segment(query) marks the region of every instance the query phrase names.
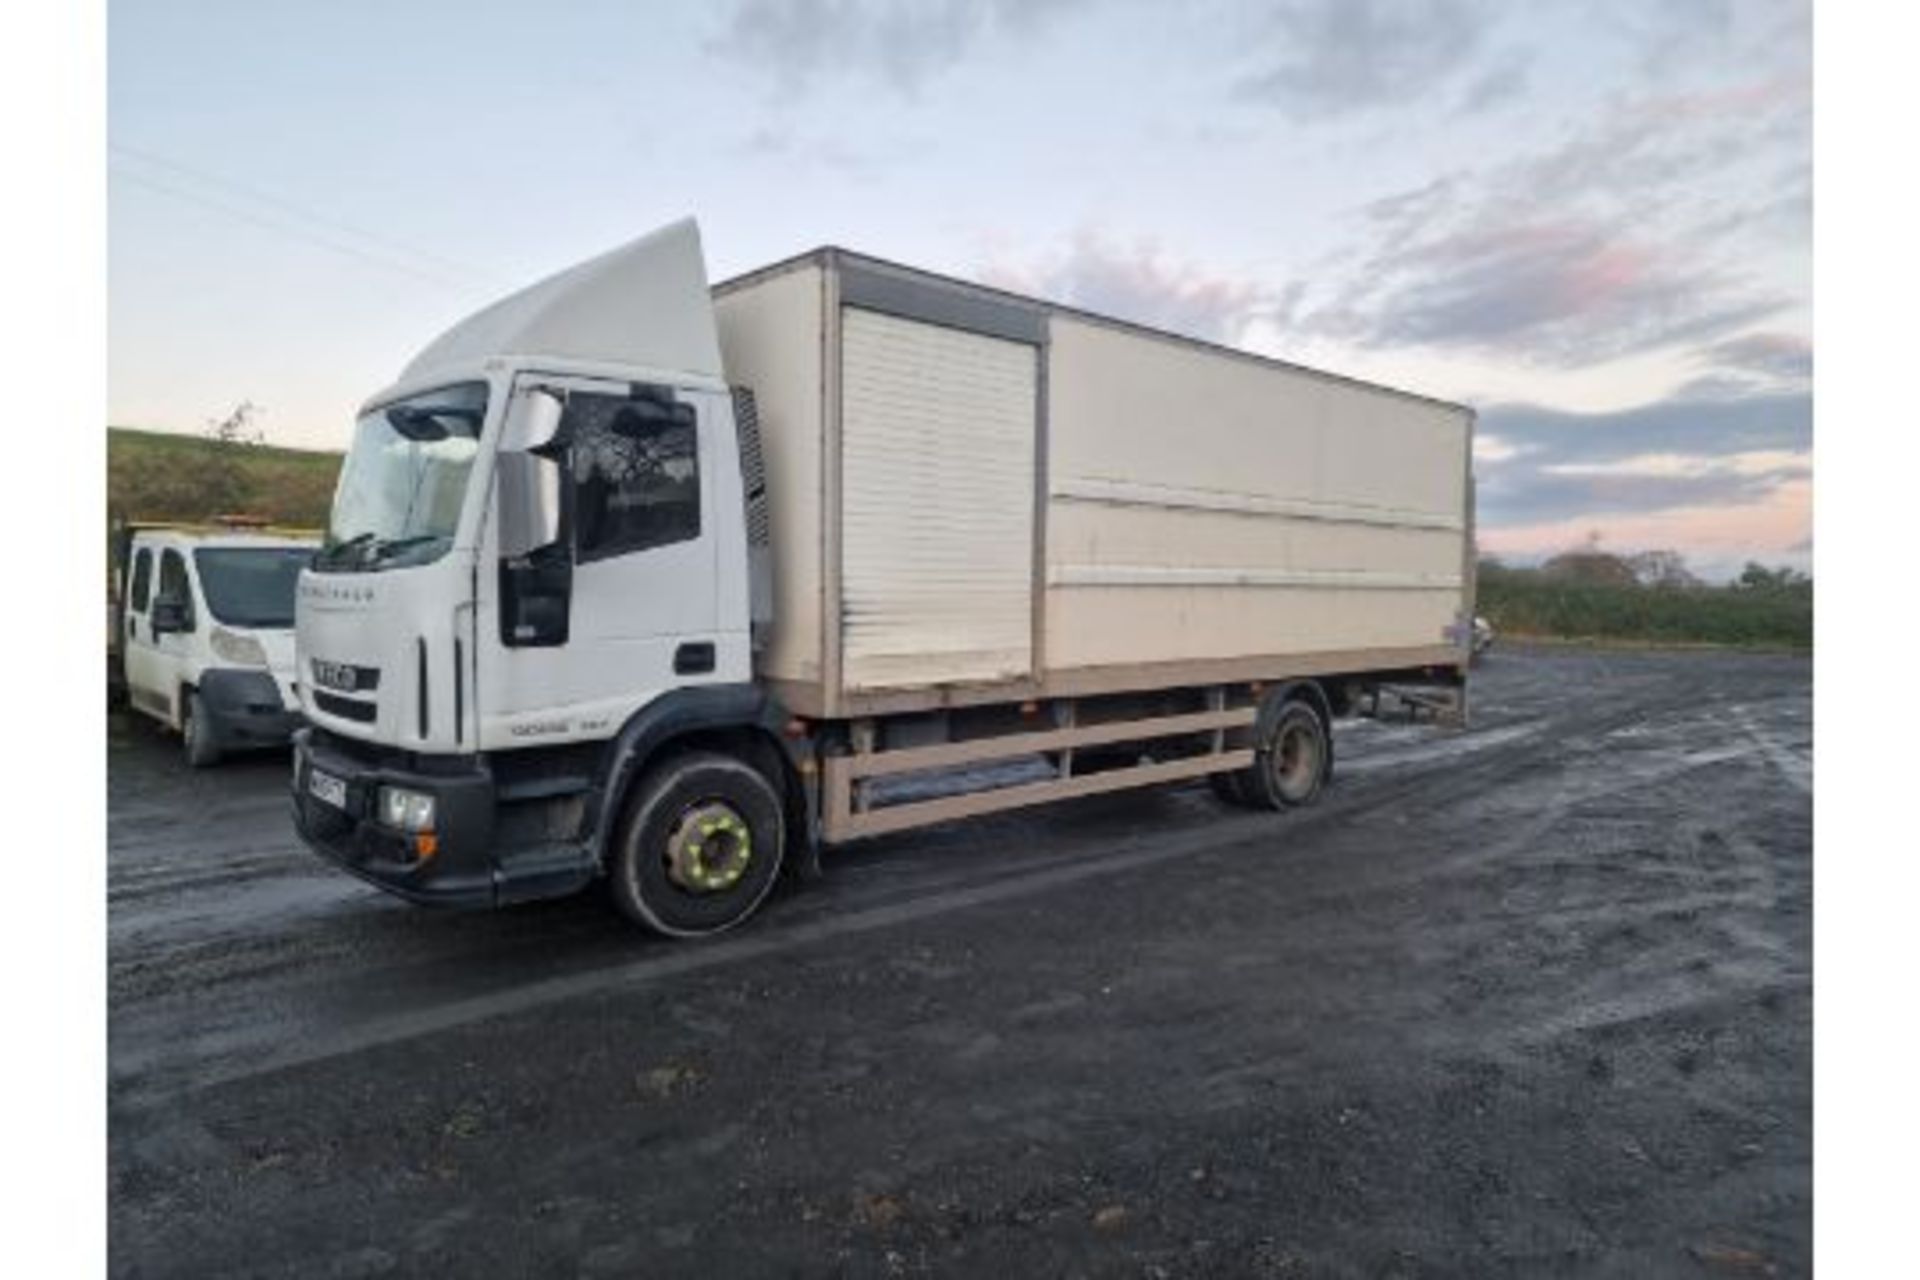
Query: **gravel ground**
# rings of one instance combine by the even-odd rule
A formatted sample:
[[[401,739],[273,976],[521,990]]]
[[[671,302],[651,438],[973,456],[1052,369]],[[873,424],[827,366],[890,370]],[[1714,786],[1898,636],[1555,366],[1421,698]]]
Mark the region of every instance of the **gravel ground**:
[[[783,892],[746,930],[700,945],[637,936],[597,897],[480,916],[420,912],[326,868],[296,845],[284,810],[284,753],[190,775],[160,733],[120,717],[110,722],[109,857],[111,1271],[122,1276],[698,1276],[943,1274],[1179,1276],[1798,1275],[1811,1268],[1811,667],[1802,657],[1516,649],[1497,651],[1477,675],[1471,732],[1372,722],[1341,726],[1337,783],[1316,809],[1281,817],[1223,809],[1200,786],[1108,797],[902,835],[828,854],[825,881]]]

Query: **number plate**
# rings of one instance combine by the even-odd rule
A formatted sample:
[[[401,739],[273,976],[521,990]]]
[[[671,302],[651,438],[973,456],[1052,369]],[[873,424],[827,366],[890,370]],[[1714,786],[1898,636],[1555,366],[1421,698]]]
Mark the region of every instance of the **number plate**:
[[[316,768],[309,770],[308,789],[313,796],[343,811],[346,807],[346,784],[344,780],[333,776]]]

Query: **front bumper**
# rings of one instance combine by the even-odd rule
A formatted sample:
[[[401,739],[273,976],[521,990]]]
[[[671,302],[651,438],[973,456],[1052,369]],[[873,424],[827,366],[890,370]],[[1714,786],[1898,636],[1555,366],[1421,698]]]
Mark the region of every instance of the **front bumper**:
[[[299,713],[286,708],[279,686],[272,675],[264,670],[210,669],[202,673],[198,688],[216,745],[224,750],[285,745],[302,722]]]
[[[292,810],[297,833],[315,852],[349,872],[385,890],[418,904],[455,907],[490,907],[497,903],[497,888],[491,844],[495,804],[494,783],[483,759],[460,756],[429,772],[399,753],[366,756],[307,728],[293,734]],[[385,783],[434,794],[437,849],[430,857],[416,857],[411,838],[383,827],[374,819],[377,791]],[[314,795],[309,784],[315,768],[345,784],[345,807],[337,807]]]

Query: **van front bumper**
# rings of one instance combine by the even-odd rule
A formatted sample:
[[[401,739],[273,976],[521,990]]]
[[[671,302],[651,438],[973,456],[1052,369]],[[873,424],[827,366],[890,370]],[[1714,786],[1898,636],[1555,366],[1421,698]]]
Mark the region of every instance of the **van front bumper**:
[[[292,807],[295,826],[303,841],[320,856],[376,886],[417,904],[453,907],[492,907],[497,901],[496,879],[490,847],[495,803],[493,777],[480,757],[436,758],[430,771],[400,753],[365,752],[335,739],[321,740],[310,727],[293,733]],[[376,819],[379,787],[398,786],[435,796],[434,849],[430,856],[418,854],[413,836],[383,827]],[[315,772],[344,785],[344,805],[335,805],[314,793]]]
[[[203,672],[197,686],[216,746],[224,750],[285,745],[303,721],[299,714],[286,708],[278,685],[271,674],[262,670],[212,669]]]

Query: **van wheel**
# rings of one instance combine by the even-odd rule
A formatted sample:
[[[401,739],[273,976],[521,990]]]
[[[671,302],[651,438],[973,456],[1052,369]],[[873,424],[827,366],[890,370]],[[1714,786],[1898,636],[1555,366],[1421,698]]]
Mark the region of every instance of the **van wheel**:
[[[1305,806],[1317,800],[1330,773],[1331,753],[1327,726],[1319,714],[1305,702],[1295,700],[1284,705],[1258,744],[1249,790],[1260,805],[1277,809]]]
[[[188,691],[185,695],[181,730],[182,734],[184,757],[189,766],[196,769],[210,766],[218,762],[221,753],[214,739],[212,725],[207,715],[201,695],[196,691]]]
[[[654,767],[639,782],[619,830],[609,870],[610,889],[616,904],[631,920],[673,937],[693,937],[719,933],[751,916],[776,882],[787,832],[779,793],[761,773],[735,758],[706,751],[676,755]]]

